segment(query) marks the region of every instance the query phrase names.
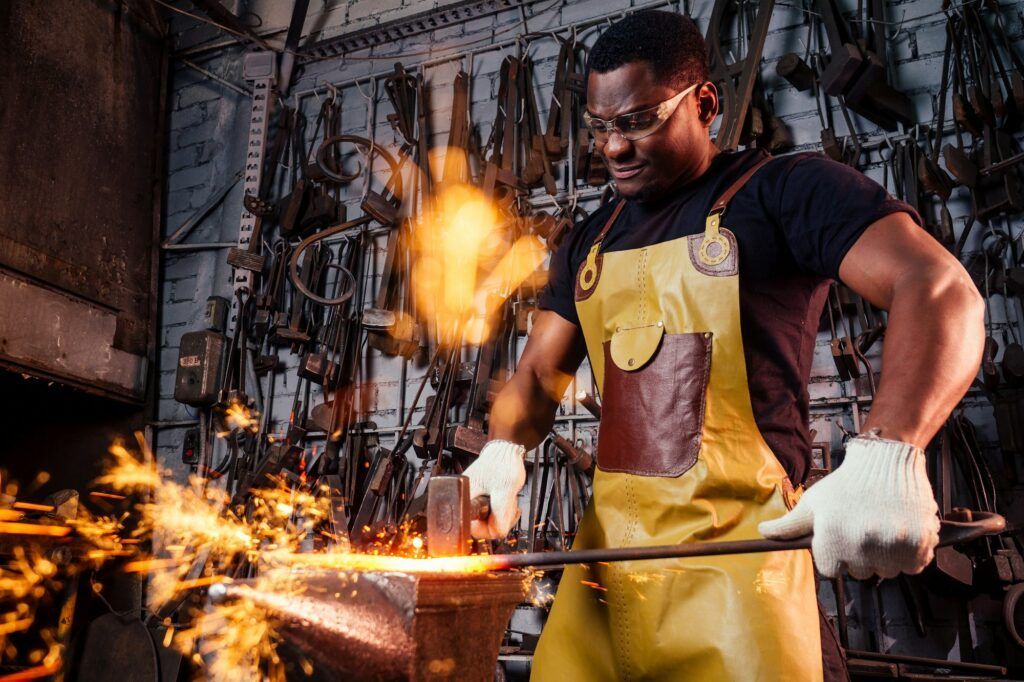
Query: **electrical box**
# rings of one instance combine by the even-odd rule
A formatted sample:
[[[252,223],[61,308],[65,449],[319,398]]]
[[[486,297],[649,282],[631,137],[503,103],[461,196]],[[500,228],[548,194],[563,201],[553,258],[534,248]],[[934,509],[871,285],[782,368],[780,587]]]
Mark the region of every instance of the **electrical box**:
[[[185,333],[182,337],[180,344],[174,395],[176,401],[189,405],[199,407],[210,406],[216,402],[219,388],[220,371],[225,350],[225,338],[223,334],[208,330]]]

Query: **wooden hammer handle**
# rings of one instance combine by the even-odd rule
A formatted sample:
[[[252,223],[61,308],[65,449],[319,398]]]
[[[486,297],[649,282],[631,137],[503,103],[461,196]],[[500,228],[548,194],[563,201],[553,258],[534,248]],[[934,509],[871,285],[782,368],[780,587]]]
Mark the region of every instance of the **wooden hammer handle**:
[[[470,519],[475,520],[486,521],[490,515],[490,499],[488,495],[480,495],[471,499],[471,514]]]

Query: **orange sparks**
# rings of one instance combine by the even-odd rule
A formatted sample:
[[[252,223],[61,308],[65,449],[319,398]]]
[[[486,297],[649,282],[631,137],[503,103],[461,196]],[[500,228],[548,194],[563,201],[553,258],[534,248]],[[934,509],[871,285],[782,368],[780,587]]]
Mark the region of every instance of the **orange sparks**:
[[[227,576],[208,576],[210,577],[181,581],[178,584],[179,591],[183,591],[205,587],[215,584],[229,583],[233,580]]]
[[[24,517],[23,513],[7,509],[0,509],[0,521],[7,521],[18,520]]]
[[[124,557],[131,556],[134,552],[127,550],[90,550],[86,556],[90,559],[103,559],[115,557]]]
[[[27,630],[33,622],[32,618],[18,620],[0,623],[0,637],[16,632]]]
[[[124,565],[123,570],[130,573],[137,573],[174,568],[182,564],[182,560],[170,558],[171,559],[154,559],[142,560],[130,562]]]
[[[31,535],[55,537],[64,537],[70,533],[71,528],[66,526],[49,525],[9,522],[0,522],[0,535],[6,534],[13,535]]]
[[[23,502],[15,502],[12,506],[15,509],[30,511],[34,511],[49,512],[54,510],[53,505],[46,505]]]
[[[259,418],[257,414],[244,405],[234,402],[228,406],[225,412],[225,421],[230,430],[243,429],[241,430],[249,429],[254,430],[258,428],[259,424]]]
[[[88,494],[92,497],[116,500],[125,500],[127,496],[115,494],[95,491],[93,491]]]
[[[600,591],[607,592],[607,588],[593,581],[589,581],[581,580],[580,583],[584,585]]]
[[[56,662],[44,664],[0,677],[0,682],[21,682],[46,678],[50,677],[59,672],[63,664],[58,659]]]

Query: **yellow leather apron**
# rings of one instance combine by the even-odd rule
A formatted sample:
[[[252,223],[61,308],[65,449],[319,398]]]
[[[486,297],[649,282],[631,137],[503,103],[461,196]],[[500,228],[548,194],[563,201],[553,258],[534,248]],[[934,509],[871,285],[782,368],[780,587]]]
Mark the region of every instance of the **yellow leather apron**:
[[[601,242],[622,209],[621,201],[592,246],[576,278],[576,306],[604,405],[593,497],[574,542],[574,548],[649,546],[698,541],[758,539],[757,523],[784,515],[791,490],[787,476],[757,428],[750,402],[740,324],[738,254],[735,236],[720,223],[729,200],[766,159],[748,171],[722,195],[706,219],[705,232],[638,249],[600,253]],[[534,658],[532,680],[557,682],[652,680],[822,680],[821,644],[811,555],[801,551],[567,567]]]

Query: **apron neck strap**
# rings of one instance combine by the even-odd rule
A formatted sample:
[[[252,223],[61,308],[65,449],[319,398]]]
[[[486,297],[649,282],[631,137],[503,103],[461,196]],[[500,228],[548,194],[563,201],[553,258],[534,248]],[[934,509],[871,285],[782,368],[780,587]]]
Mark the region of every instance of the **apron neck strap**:
[[[614,209],[611,215],[595,239],[592,246],[600,244],[615,222],[624,207],[626,203],[625,199],[620,199]]]
[[[698,250],[698,257],[705,266],[712,267],[717,266],[725,261],[734,247],[730,240],[721,234],[720,230],[722,217],[731,199],[744,185],[755,172],[773,158],[769,155],[759,161],[732,183],[718,199],[707,216],[703,239]]]
[[[729,186],[719,197],[711,209],[710,213],[723,213],[727,207],[728,203],[733,197],[745,184],[755,172],[775,157],[769,155],[762,159],[749,169]]]

